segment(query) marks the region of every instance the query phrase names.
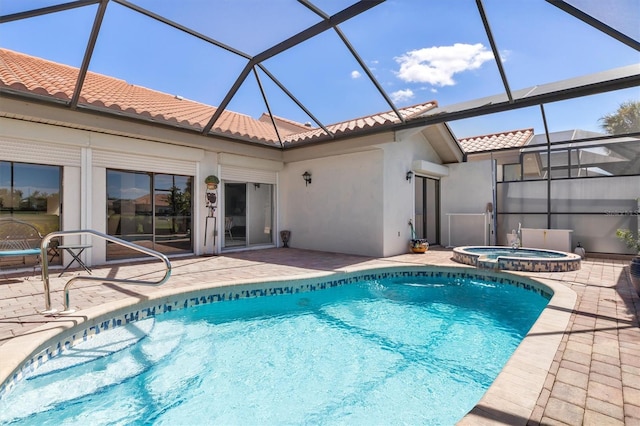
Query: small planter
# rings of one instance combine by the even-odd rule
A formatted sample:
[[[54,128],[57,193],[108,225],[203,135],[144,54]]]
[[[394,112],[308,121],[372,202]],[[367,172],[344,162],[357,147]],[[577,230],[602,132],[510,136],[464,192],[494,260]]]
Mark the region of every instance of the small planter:
[[[425,253],[428,249],[429,245],[426,239],[412,239],[409,244],[410,248],[413,253]]]
[[[289,248],[288,243],[290,239],[291,231],[287,230],[284,230],[280,231],[280,234],[284,249],[285,248]]]
[[[217,185],[219,184],[219,178],[214,175],[210,175],[205,178],[205,182],[208,191],[212,191],[217,189]]]

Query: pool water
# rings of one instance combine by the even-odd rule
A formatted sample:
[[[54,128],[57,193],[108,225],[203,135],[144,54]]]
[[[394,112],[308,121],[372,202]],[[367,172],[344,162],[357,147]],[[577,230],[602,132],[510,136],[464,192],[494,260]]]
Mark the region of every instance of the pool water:
[[[521,248],[514,249],[495,247],[466,247],[465,251],[485,256],[490,259],[496,259],[501,256],[524,258],[532,258],[553,259],[566,257],[566,253],[547,250],[540,250]]]
[[[0,424],[92,424],[216,424],[235,425],[306,424],[455,424],[476,404],[549,301],[538,294],[512,286],[473,280],[444,281],[440,279],[418,277],[357,283],[313,292],[220,302],[164,314],[103,333],[44,364],[0,401]]]

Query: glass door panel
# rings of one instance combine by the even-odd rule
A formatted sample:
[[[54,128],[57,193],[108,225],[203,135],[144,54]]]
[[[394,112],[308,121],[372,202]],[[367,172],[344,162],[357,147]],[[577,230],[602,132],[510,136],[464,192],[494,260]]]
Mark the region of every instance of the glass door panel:
[[[192,178],[186,176],[112,170],[107,170],[107,233],[133,243],[167,254],[179,253],[192,251],[191,225],[192,197]],[[117,244],[107,243],[107,260],[141,257],[145,255]]]
[[[423,178],[415,175],[415,221],[414,226],[415,238],[427,238],[424,236],[425,224],[425,203],[424,199],[425,195]]]
[[[145,247],[153,249],[152,204],[152,183],[151,174],[145,173],[107,170],[107,230],[109,234]],[[117,244],[107,243],[107,260],[115,259],[141,257],[140,253]]]
[[[188,252],[192,250],[191,237],[191,177],[182,176],[158,174],[154,175],[155,192],[155,212],[154,217],[155,249],[163,253],[173,253]]]
[[[254,245],[271,244],[273,241],[273,202],[273,185],[268,184],[250,183],[248,186],[248,207],[249,211],[248,220],[248,245]]]
[[[439,225],[440,221],[439,212],[439,180],[419,176],[415,176],[415,228],[416,238],[426,238],[430,245],[435,245],[440,244],[439,235]]]
[[[246,246],[246,237],[247,231],[246,227],[247,209],[247,183],[224,183],[224,237],[222,246],[226,248],[231,247]]]
[[[224,187],[224,235],[222,247],[226,248],[243,247],[269,244],[273,244],[273,231],[274,209],[273,202],[274,186],[270,184],[258,183],[233,183],[225,182]]]
[[[439,180],[425,178],[426,192],[426,200],[427,200],[425,208],[426,212],[426,239],[433,244],[439,244],[439,225]]]

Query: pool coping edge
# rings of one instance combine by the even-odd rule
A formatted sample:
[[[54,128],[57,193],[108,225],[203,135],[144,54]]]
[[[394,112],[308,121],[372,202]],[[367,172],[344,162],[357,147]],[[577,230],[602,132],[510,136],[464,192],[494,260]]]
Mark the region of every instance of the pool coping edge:
[[[551,300],[484,395],[476,405],[458,424],[462,426],[498,424],[526,425],[534,410],[539,396],[543,390],[546,379],[569,323],[572,313],[577,301],[577,293],[559,282],[546,279],[525,277],[531,280],[537,281],[551,289],[554,294]],[[514,388],[520,391],[515,393]]]
[[[155,293],[143,301],[135,297],[129,297],[80,311],[70,316],[60,317],[0,346],[0,356],[4,361],[0,367],[0,386],[4,389],[16,374],[20,373],[27,363],[65,337],[86,329],[106,318],[126,312],[134,305],[139,309],[186,295],[196,295],[218,289],[252,289],[271,286],[275,283],[318,282],[340,276],[359,275],[368,272],[375,273],[379,271],[436,269],[444,271],[470,273],[475,275],[498,276],[539,286],[553,292],[549,303],[477,405],[461,420],[459,424],[478,424],[488,420],[503,423],[506,418],[509,424],[518,419],[518,423],[526,424],[533,410],[569,321],[577,296],[572,290],[556,281],[534,278],[511,271],[490,271],[467,266],[396,264],[385,266],[369,266],[338,269],[330,272],[312,273],[263,282],[252,280],[237,281],[233,283],[203,284],[188,288],[169,288]],[[528,382],[526,388],[536,392],[525,399],[512,389],[514,385],[522,388],[523,380]],[[536,355],[532,361],[531,353]],[[544,338],[544,343],[539,342]]]

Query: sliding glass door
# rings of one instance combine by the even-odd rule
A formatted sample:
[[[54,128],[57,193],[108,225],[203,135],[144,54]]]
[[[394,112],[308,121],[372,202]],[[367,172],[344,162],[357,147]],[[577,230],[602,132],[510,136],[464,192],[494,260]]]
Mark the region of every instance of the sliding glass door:
[[[416,175],[415,180],[415,231],[418,238],[426,238],[430,245],[440,245],[439,234],[440,215],[439,214],[440,184],[439,180]]]
[[[192,177],[186,176],[112,170],[107,170],[107,234],[168,254],[192,252],[191,214],[192,210]],[[107,244],[107,260],[138,257],[143,256],[139,252],[114,244]]]
[[[224,182],[224,231],[223,248],[233,248],[273,244],[273,185],[261,183]]]
[[[163,174],[154,174],[154,233],[155,249],[166,254],[188,252],[192,251],[191,236],[191,177]]]

